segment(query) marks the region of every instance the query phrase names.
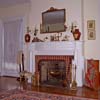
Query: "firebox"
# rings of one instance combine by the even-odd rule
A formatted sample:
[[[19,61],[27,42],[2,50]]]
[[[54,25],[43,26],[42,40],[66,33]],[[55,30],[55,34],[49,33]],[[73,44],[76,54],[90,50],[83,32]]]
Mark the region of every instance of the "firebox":
[[[39,64],[40,67],[41,65],[40,70],[40,74],[41,78],[40,76],[41,79],[40,80],[41,84],[48,85],[54,85],[61,86],[63,81],[66,77],[66,65],[65,61],[61,61],[59,60],[55,61],[57,60],[44,60],[46,61],[42,60]]]
[[[40,80],[38,81],[40,81],[40,85],[47,85],[51,86],[60,87],[67,86],[67,83],[71,83],[71,67],[73,56],[70,56],[66,55],[68,56],[60,55],[61,56],[55,55],[37,55],[35,56],[36,68],[35,68],[37,73],[38,70],[40,76]],[[64,82],[66,81],[66,86]]]

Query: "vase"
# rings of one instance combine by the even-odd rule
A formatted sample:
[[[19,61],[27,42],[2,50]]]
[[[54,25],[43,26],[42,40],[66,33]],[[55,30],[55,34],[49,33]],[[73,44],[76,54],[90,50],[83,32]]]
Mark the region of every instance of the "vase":
[[[75,29],[75,31],[73,33],[74,40],[79,40],[81,35],[81,32],[80,34],[79,29]]]

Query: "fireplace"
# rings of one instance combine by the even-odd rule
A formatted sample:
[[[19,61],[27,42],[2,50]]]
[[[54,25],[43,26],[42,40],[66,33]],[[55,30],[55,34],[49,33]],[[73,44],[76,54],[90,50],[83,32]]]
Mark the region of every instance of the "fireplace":
[[[71,78],[71,69],[73,56],[65,55],[67,56],[61,55],[36,55],[35,58],[36,66],[35,70],[36,68],[36,72],[39,72],[40,78],[40,85],[46,85],[60,87],[66,87],[64,86],[68,87],[67,86],[69,87],[70,84],[72,79]],[[66,82],[66,83],[63,82],[67,81]]]
[[[76,78],[77,84],[78,86],[82,86],[83,84],[83,78],[84,62],[83,47],[83,41],[63,41],[57,42],[58,41],[54,42],[40,42],[32,44],[27,45],[29,46],[28,50],[30,51],[27,51],[26,59],[24,60],[29,61],[31,62],[25,62],[25,67],[26,69],[28,65],[28,70],[33,73],[39,70],[40,67],[38,66],[41,61],[43,61],[43,59],[46,60],[50,60],[54,59],[55,60],[57,59],[59,61],[63,59],[63,60],[66,64],[66,69],[67,71],[67,68],[70,68],[68,67],[67,67],[69,63],[71,63],[71,61],[74,55],[74,61],[77,68],[76,71],[77,75],[76,73]],[[67,62],[68,59],[68,64]],[[48,57],[49,55],[49,59]],[[27,49],[27,46],[26,47]]]

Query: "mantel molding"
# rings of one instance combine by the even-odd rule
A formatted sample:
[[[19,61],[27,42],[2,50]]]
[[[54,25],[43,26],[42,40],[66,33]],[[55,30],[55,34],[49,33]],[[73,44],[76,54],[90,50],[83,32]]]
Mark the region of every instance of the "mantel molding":
[[[78,49],[82,48],[83,44],[83,41],[62,41],[58,42],[56,41],[54,42],[37,42],[29,44],[26,45],[26,46],[29,50],[30,51],[43,51],[52,50],[50,51],[55,50],[72,50],[73,48],[73,50],[77,48]]]

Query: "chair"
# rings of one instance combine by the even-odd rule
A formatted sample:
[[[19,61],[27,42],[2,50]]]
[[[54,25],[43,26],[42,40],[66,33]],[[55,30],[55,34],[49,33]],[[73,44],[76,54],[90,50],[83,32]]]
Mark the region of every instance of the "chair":
[[[24,53],[21,51],[20,50],[18,54],[18,58],[19,70],[19,76],[21,76],[17,79],[21,82],[28,82],[28,79],[32,77],[32,73],[27,71],[25,71],[24,64]]]

